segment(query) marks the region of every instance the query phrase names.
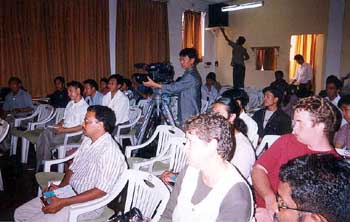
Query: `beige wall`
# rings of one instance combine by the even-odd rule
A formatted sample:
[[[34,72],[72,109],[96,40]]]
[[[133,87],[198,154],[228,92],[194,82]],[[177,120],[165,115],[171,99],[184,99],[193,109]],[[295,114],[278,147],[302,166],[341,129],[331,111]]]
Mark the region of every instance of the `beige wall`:
[[[289,62],[290,39],[291,35],[316,33],[317,34],[326,34],[328,23],[328,0],[266,0],[263,7],[233,12],[229,12],[230,26],[227,30],[227,34],[231,39],[236,40],[238,36],[242,35],[246,37],[247,41],[245,45],[251,58],[246,63],[246,76],[245,85],[250,86],[263,87],[271,83],[274,79],[274,71],[259,71],[255,70],[255,56],[250,47],[269,46],[279,46],[280,48],[277,60],[277,69],[282,70],[285,74],[285,78],[288,78]],[[225,84],[232,84],[232,68],[230,65],[231,53],[231,49],[227,44],[222,35],[219,35],[216,43],[217,49],[216,54],[219,62],[219,66],[216,71],[218,75],[218,80]]]
[[[341,74],[342,75],[343,75],[350,72],[350,1],[348,0],[346,1],[345,2],[345,10],[343,28],[343,34],[342,51],[341,70],[340,68]]]

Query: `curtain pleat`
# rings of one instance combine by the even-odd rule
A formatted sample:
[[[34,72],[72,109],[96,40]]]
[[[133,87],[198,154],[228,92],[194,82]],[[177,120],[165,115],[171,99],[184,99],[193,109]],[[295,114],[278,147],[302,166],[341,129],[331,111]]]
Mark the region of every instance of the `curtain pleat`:
[[[116,37],[117,41],[116,46],[116,64],[117,72],[129,78],[134,72],[139,72],[141,71],[133,67],[135,63],[144,63],[169,62],[169,41],[168,28],[167,5],[165,2],[158,2],[150,0],[117,0],[117,22]]]
[[[202,57],[202,43],[201,22],[201,12],[196,12],[188,10],[184,12],[184,24],[183,39],[182,43],[183,48],[196,48],[198,53],[199,60],[201,61]]]
[[[64,76],[67,81],[74,80],[82,81],[88,78],[99,80],[103,76],[110,74],[109,49],[109,29],[108,0],[61,0],[57,1],[39,0],[0,0],[0,85],[7,85],[7,81],[10,76],[16,76],[22,79],[24,87],[35,97],[40,96],[45,96],[54,89],[53,80],[55,76],[60,75]]]

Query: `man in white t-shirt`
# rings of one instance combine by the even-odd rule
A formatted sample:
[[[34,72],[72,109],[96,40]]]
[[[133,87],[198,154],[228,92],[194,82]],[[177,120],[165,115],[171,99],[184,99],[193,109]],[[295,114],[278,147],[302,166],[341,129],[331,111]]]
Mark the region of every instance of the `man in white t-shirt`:
[[[111,90],[103,97],[102,104],[102,105],[106,106],[110,108],[114,111],[116,118],[116,126],[125,123],[129,121],[129,100],[128,98],[120,89],[122,85],[123,81],[123,77],[118,74],[114,74],[109,77],[108,84],[108,88]]]
[[[303,56],[299,54],[298,54],[294,56],[294,60],[300,65],[297,70],[296,74],[293,79],[292,78],[291,84],[294,84],[299,85],[299,90],[303,91],[303,93],[309,93],[311,89],[311,82],[313,78],[313,70],[310,64],[306,63],[304,60]]]
[[[77,81],[72,81],[67,84],[68,88],[68,94],[71,100],[67,105],[64,112],[64,116],[62,120],[52,128],[48,128],[43,131],[38,138],[36,142],[37,147],[36,152],[37,162],[37,166],[41,166],[42,160],[46,160],[50,159],[51,155],[51,148],[62,143],[63,145],[65,134],[70,133],[77,132],[82,130],[82,125],[86,112],[88,105],[82,96],[83,90],[84,89],[81,83]],[[80,140],[80,137],[75,139]]]

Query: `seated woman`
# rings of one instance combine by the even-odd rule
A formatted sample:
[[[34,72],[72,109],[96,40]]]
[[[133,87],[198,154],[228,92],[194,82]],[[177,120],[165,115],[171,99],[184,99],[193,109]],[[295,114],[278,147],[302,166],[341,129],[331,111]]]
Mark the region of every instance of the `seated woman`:
[[[251,143],[247,137],[247,127],[243,120],[239,119],[240,109],[239,104],[234,100],[229,97],[220,97],[212,106],[212,112],[218,113],[227,119],[234,127],[233,127],[236,143],[236,147],[234,155],[230,162],[237,167],[244,177],[251,183],[251,171],[256,159],[255,152],[253,148]]]
[[[189,221],[224,221],[247,222],[252,220],[254,203],[252,193],[249,186],[234,166],[230,164],[229,160],[232,159],[235,149],[233,131],[231,124],[223,117],[218,114],[206,113],[191,118],[187,120],[184,127],[188,141],[185,147],[189,165],[179,174],[176,184],[169,201],[160,221],[172,221],[176,222]]]

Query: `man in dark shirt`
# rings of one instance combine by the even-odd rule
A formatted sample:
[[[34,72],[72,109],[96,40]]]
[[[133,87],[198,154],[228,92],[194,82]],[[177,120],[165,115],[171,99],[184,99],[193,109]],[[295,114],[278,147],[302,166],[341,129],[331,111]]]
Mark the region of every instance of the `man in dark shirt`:
[[[244,88],[245,72],[245,66],[244,61],[249,59],[249,56],[246,49],[243,46],[246,40],[243,36],[239,36],[239,38],[234,42],[228,38],[224,30],[224,28],[221,28],[221,30],[225,39],[232,48],[232,55],[231,66],[233,66],[233,84],[234,88]]]
[[[287,91],[289,87],[289,84],[283,79],[284,75],[284,73],[280,70],[279,70],[275,72],[275,81],[270,84],[270,86],[275,88],[279,90],[283,93],[284,96]]]
[[[69,101],[70,101],[67,90],[65,87],[65,81],[64,77],[60,76],[58,76],[54,79],[54,82],[56,89],[52,94],[48,95],[49,99],[50,97],[50,104],[56,108],[65,108]]]

